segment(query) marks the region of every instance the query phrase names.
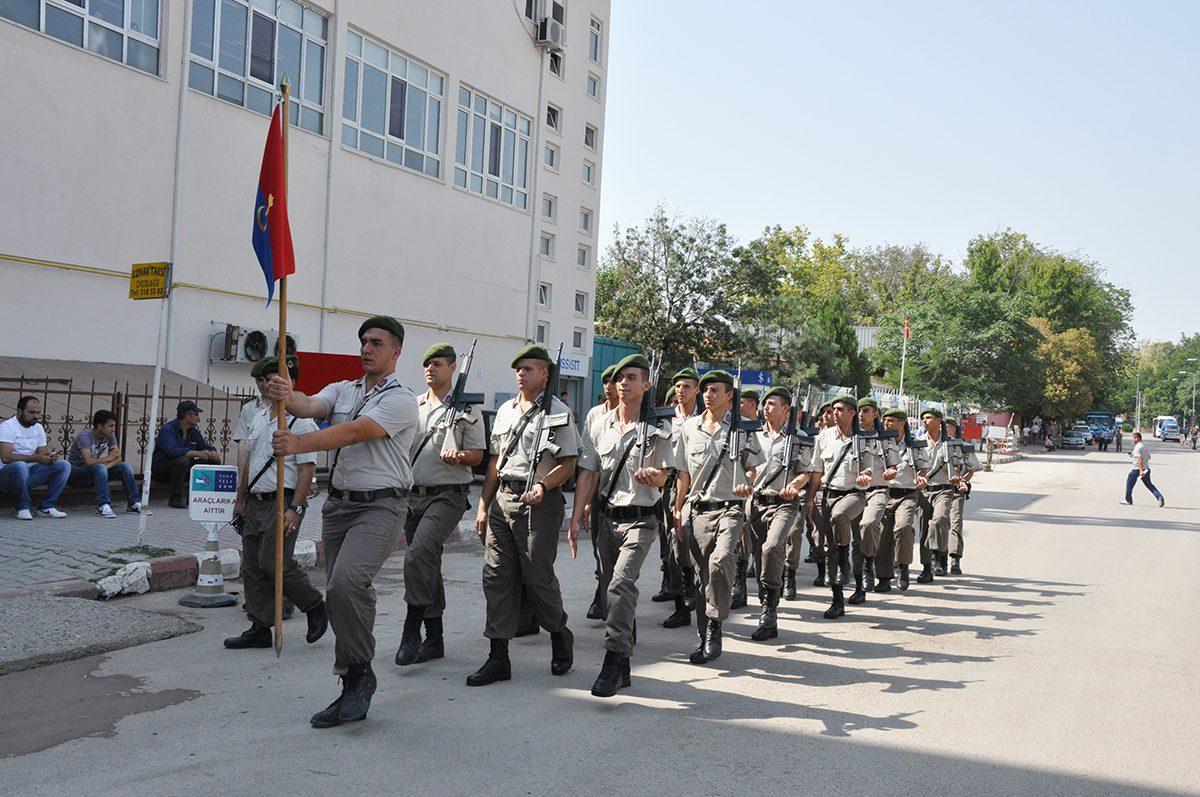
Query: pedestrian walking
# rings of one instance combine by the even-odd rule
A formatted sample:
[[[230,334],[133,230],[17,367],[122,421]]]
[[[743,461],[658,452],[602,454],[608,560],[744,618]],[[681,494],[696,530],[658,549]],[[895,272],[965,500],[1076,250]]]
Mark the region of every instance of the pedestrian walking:
[[[1133,490],[1136,482],[1140,480],[1156,498],[1160,507],[1165,505],[1164,497],[1151,481],[1150,460],[1150,454],[1142,440],[1141,432],[1133,432],[1134,446],[1130,454],[1134,463],[1127,476],[1125,498],[1120,502],[1124,505],[1133,505]]]

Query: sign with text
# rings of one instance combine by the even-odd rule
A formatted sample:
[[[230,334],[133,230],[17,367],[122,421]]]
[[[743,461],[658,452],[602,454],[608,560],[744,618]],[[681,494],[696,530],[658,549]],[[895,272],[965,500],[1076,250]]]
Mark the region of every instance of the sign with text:
[[[234,507],[236,503],[238,470],[236,466],[226,465],[197,464],[191,468],[189,480],[189,517],[193,520],[204,522],[227,523],[233,519]]]
[[[133,300],[158,299],[166,298],[168,294],[168,278],[170,270],[170,264],[166,262],[154,262],[133,264],[131,268],[129,298]]]
[[[571,355],[563,354],[560,360],[560,376],[568,377],[585,378],[588,376],[590,358],[586,355]]]

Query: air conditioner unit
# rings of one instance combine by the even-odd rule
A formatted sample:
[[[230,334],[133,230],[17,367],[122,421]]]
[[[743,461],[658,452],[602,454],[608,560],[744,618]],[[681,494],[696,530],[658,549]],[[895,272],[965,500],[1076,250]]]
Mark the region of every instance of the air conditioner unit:
[[[563,24],[547,16],[538,25],[536,39],[539,46],[547,46],[551,51],[561,51],[564,45],[565,35]]]
[[[223,362],[254,363],[268,356],[277,354],[278,342],[278,334],[277,330],[261,329],[252,329],[232,324],[213,323],[210,338],[209,362]],[[298,348],[297,338],[291,333],[287,334],[286,355],[295,355]]]

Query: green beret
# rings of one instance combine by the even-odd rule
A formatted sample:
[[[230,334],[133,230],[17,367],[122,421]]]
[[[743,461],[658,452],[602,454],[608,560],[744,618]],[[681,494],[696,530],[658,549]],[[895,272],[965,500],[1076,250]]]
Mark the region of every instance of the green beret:
[[[791,393],[784,387],[780,386],[776,386],[767,391],[763,398],[764,401],[773,396],[777,396],[783,399],[785,403],[791,404],[792,398]]]
[[[700,377],[697,371],[691,367],[685,367],[677,372],[672,379],[672,384],[682,379],[686,379],[700,382]]]
[[[360,325],[358,332],[358,337],[361,338],[366,330],[372,328],[378,328],[389,332],[396,336],[402,345],[405,333],[403,325],[396,319],[390,316],[378,315],[369,318]]]
[[[857,405],[859,409],[869,406],[879,410],[879,406],[876,400],[869,396],[864,396],[858,400]]]
[[[547,350],[544,346],[537,344],[529,344],[518,351],[514,357],[510,367],[515,369],[519,361],[523,359],[532,359],[541,360],[552,366],[553,362]]]
[[[839,394],[828,402],[830,406],[838,404],[845,404],[853,408],[857,409],[858,404],[856,398],[849,394]]]
[[[666,404],[670,404],[674,402],[676,391],[674,387],[670,387],[666,393],[665,402]]]
[[[927,415],[933,415],[939,419],[943,419],[944,415],[942,411],[936,407],[930,406],[921,410],[920,416],[923,418]]]
[[[702,390],[707,384],[714,383],[718,383],[725,384],[732,388],[734,381],[734,377],[726,371],[718,369],[706,372],[699,380],[699,385]]]
[[[759,402],[759,395],[757,390],[751,389],[741,390],[741,398]]]
[[[606,383],[610,382],[617,370],[616,364],[613,364],[604,369],[601,374],[602,382]]]
[[[945,417],[944,422],[948,425],[952,425],[958,428],[959,424],[957,419],[952,417]]]
[[[456,351],[451,344],[442,342],[432,345],[425,352],[422,359],[422,366],[427,365],[431,359],[442,357],[455,362],[457,357]]]
[[[610,379],[619,375],[625,368],[635,367],[649,372],[652,366],[643,354],[633,354],[626,357],[613,366],[611,369]]]
[[[816,415],[823,415],[825,411],[831,407],[831,402],[827,401],[820,405],[819,409],[817,411]]]
[[[907,421],[908,415],[902,408],[890,408],[882,412],[882,417],[887,418],[893,417],[898,418],[902,421]]]
[[[276,373],[278,370],[278,357],[271,355],[258,360],[253,366],[251,370],[251,376],[255,378],[264,377],[271,373]]]

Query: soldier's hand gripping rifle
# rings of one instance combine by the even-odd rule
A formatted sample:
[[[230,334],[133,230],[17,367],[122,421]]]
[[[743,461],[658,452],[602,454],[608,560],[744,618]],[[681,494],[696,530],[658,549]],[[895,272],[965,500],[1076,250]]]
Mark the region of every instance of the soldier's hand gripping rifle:
[[[657,383],[660,375],[661,365],[661,353],[653,352],[651,356],[650,384],[643,396],[639,414],[638,446],[639,450],[638,470],[644,468],[645,464],[652,426],[656,431],[660,420],[674,416],[674,407],[658,407],[656,399]]]
[[[527,451],[527,459],[529,466],[525,489],[525,495],[531,492],[537,480],[537,472],[545,442],[542,438],[548,438],[549,434],[547,423],[553,400],[558,390],[559,374],[563,344],[559,344],[554,364],[549,370],[545,387],[538,401],[538,412],[534,427],[534,433]],[[533,505],[529,503],[530,513]]]
[[[455,450],[458,444],[454,438],[454,428],[461,415],[468,411],[468,407],[472,405],[482,405],[484,401],[484,393],[467,393],[465,389],[472,365],[477,342],[477,337],[473,341],[462,368],[457,375],[454,387],[447,401],[448,408],[439,424],[446,432],[442,446],[442,454]]]

